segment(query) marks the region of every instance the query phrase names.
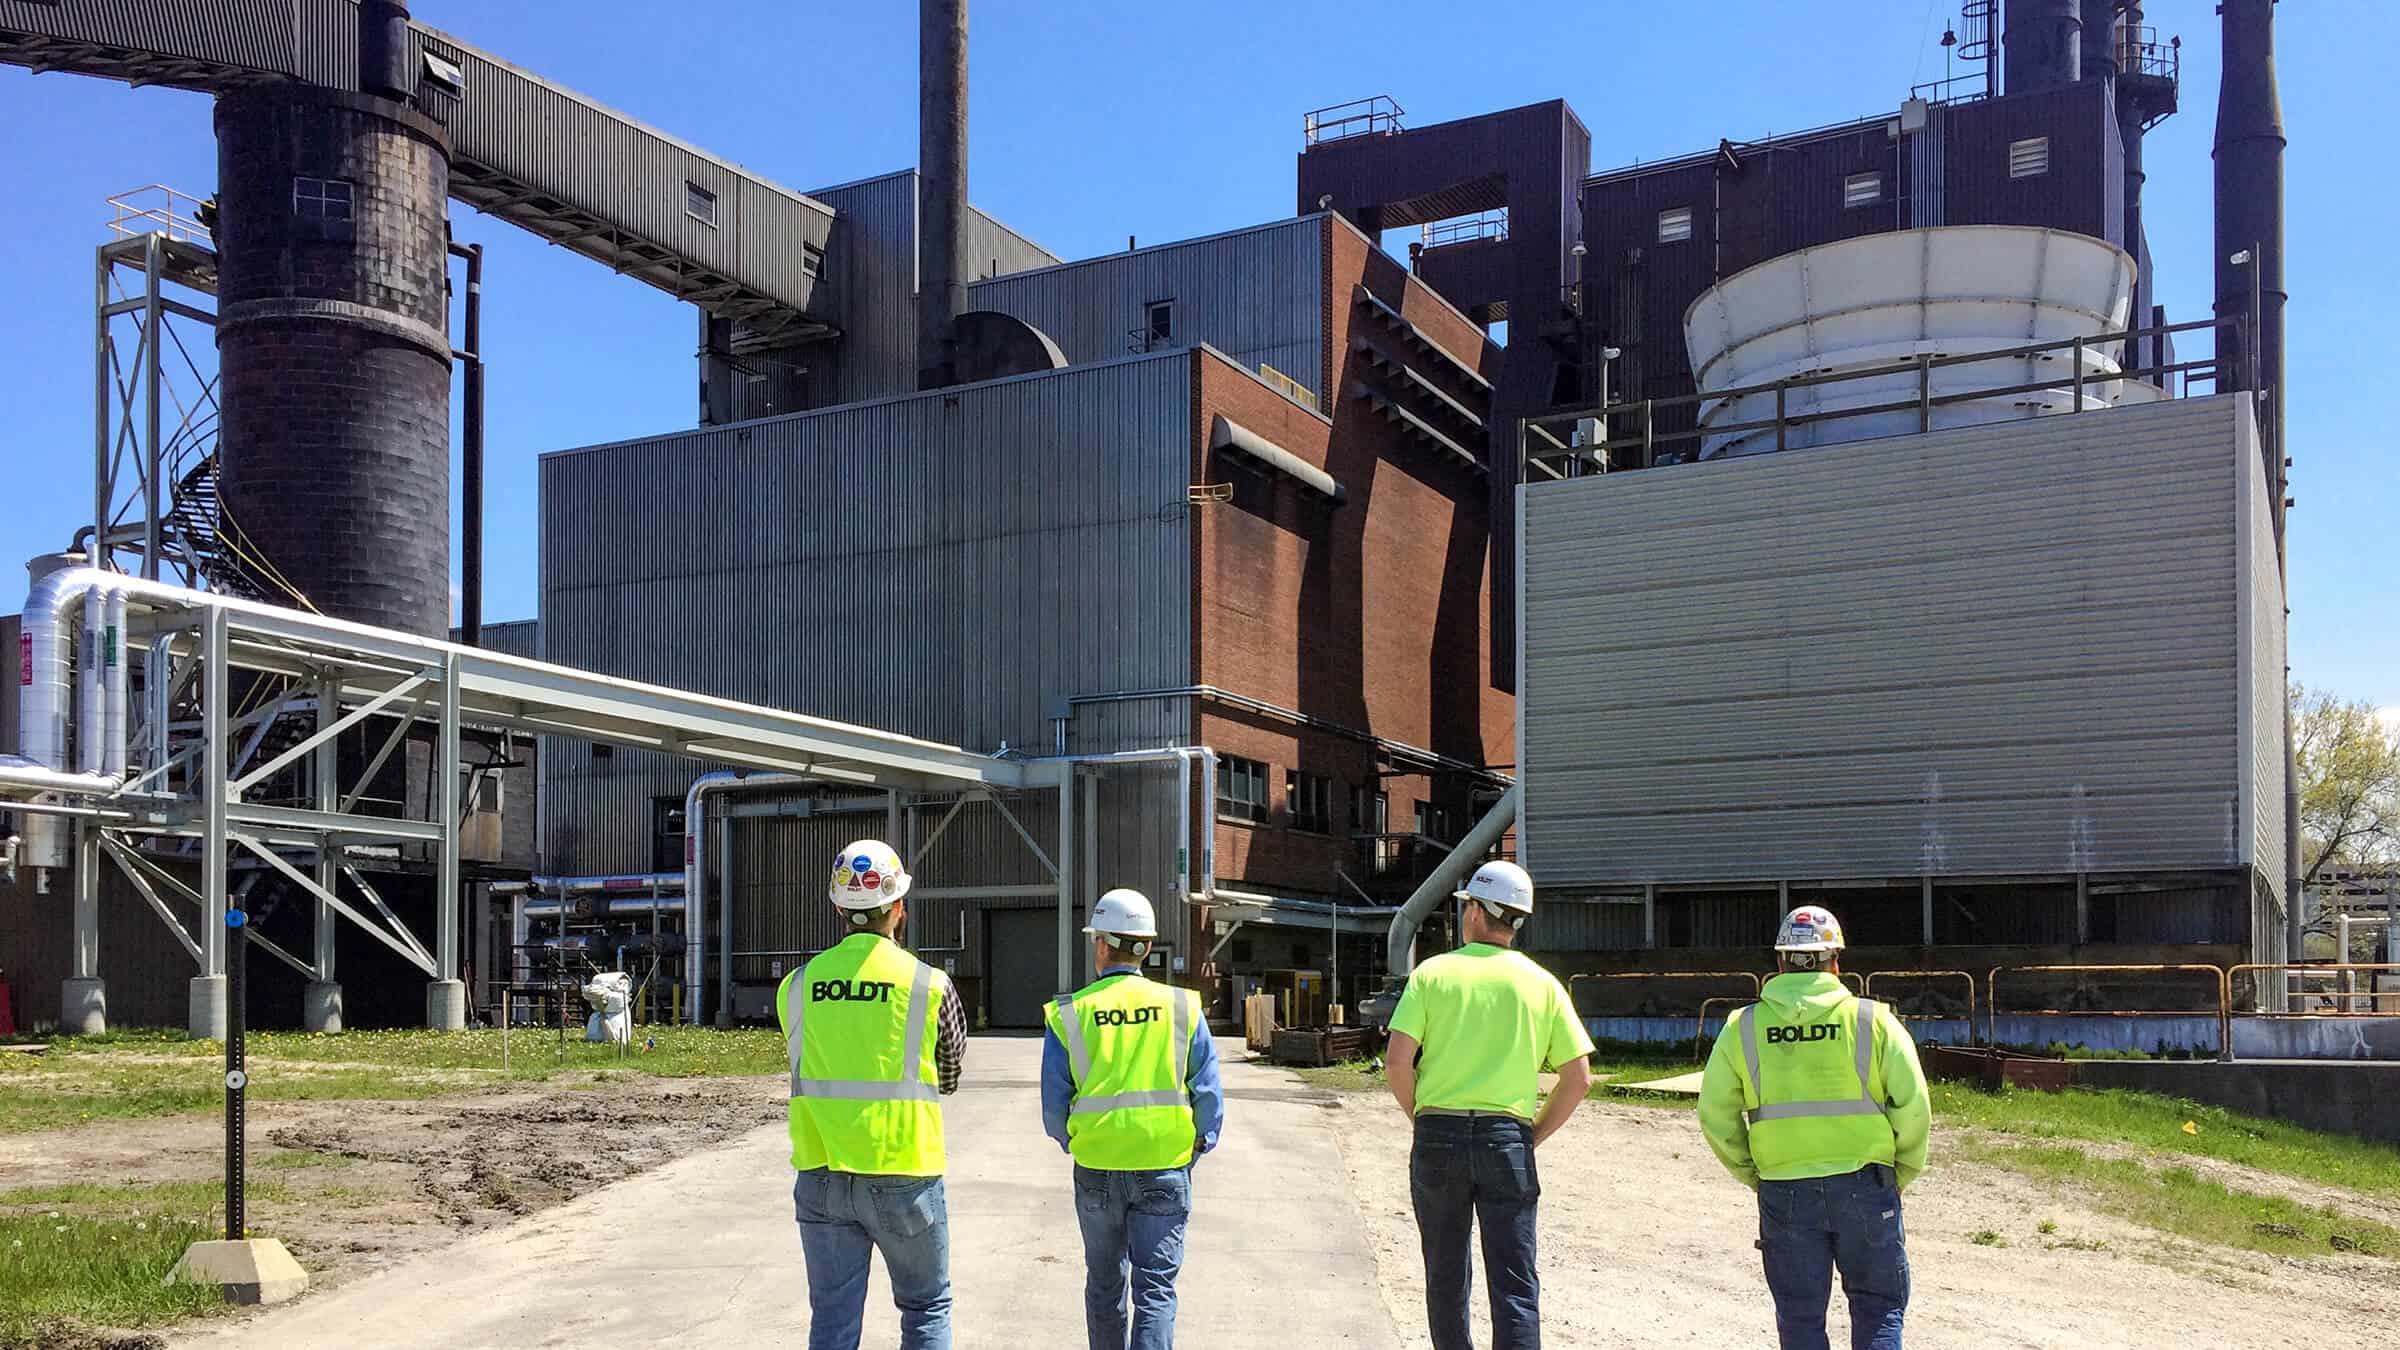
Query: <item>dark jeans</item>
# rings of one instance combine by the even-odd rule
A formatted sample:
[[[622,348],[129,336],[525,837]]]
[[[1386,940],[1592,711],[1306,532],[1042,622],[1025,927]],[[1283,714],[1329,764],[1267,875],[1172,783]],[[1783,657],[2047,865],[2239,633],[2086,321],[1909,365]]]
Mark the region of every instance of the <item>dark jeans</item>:
[[[871,1258],[880,1251],[886,1265],[894,1302],[900,1312],[902,1350],[950,1350],[951,1293],[948,1275],[946,1194],[943,1178],[853,1174],[814,1169],[797,1173],[793,1198],[803,1246],[810,1305],[809,1350],[858,1350]]]
[[[1104,1171],[1074,1167],[1075,1198],[1087,1265],[1085,1300],[1090,1350],[1171,1350],[1177,1307],[1174,1285],[1182,1261],[1185,1229],[1191,1206],[1191,1168],[1150,1171]],[[1131,1307],[1130,1340],[1127,1313],[1129,1294]]]
[[[1891,1168],[1874,1165],[1847,1175],[1797,1181],[1762,1181],[1759,1189],[1760,1239],[1766,1278],[1775,1306],[1781,1350],[1827,1350],[1826,1320],[1832,1273],[1838,1268],[1850,1311],[1853,1350],[1902,1350],[1902,1323],[1910,1289],[1900,1197]]]
[[[1503,1113],[1470,1116],[1419,1115],[1410,1160],[1411,1193],[1424,1255],[1428,1325],[1434,1350],[1472,1350],[1468,1312],[1473,1276],[1469,1245],[1470,1228],[1479,1226],[1496,1350],[1538,1350],[1540,1343],[1539,1284],[1536,1268],[1536,1213],[1540,1191],[1530,1124]]]

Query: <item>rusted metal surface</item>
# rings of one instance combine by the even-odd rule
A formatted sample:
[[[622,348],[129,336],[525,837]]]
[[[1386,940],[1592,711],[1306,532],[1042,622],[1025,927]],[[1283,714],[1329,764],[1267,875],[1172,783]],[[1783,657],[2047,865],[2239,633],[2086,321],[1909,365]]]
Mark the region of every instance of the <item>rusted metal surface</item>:
[[[2102,1017],[2186,1017],[2213,1016],[2218,1020],[2221,1047],[2231,1045],[2227,970],[2222,967],[2206,964],[2119,964],[1995,967],[1986,978],[1986,1042],[1996,1041],[1996,1020],[1999,1013],[1998,981],[2001,975],[2129,973],[2203,972],[2217,976],[2220,997],[2213,1008],[2139,1009],[2010,1009],[2011,1016]]]
[[[1963,982],[1966,992],[1966,1007],[1965,1018],[1971,1039],[1976,1022],[1976,981],[1971,973],[1959,970],[1887,970],[1868,973],[1865,979],[1865,997],[1872,997],[1875,983],[1878,979],[1953,979]],[[1947,1020],[1942,1014],[1902,1014],[1895,1005],[1894,1014],[1904,1019]]]
[[[1753,971],[1724,971],[1702,972],[1671,971],[1667,972],[1603,972],[1573,974],[1568,981],[1570,996],[1573,1002],[1577,985],[1587,982],[1638,980],[1651,981],[1685,981],[1708,980],[1735,981],[1747,980],[1751,987],[1750,1001],[1756,1001],[1763,989],[1762,977]],[[1578,1014],[1591,1015],[1583,1011],[1580,1001],[1576,1001]]]

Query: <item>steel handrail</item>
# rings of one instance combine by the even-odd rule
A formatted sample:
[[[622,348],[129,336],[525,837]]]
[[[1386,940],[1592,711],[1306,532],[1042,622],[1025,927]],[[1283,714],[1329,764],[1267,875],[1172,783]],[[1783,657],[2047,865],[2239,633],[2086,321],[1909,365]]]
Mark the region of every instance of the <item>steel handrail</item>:
[[[1763,992],[1763,979],[1757,972],[1743,971],[1673,971],[1661,972],[1633,971],[1629,972],[1601,972],[1579,973],[1569,976],[1568,982],[1571,1004],[1573,1000],[1575,983],[1587,980],[1692,980],[1701,979],[1724,980],[1749,980],[1752,985],[1752,1002]]]
[[[1611,438],[1578,451],[1610,450],[1782,427],[1914,409],[1918,410],[2023,393],[2079,389],[2088,384],[2206,370],[2218,373],[2222,364],[2219,353],[2203,360],[2124,368],[2112,376],[2087,374],[2078,358],[2075,371],[2041,382],[1936,395],[1924,386],[1913,399],[1799,416],[1698,427],[1683,431],[1656,432],[1653,424],[1658,411],[1771,394],[1780,402],[1791,390],[1916,374],[1921,385],[1928,386],[1931,372],[1961,366],[2087,350],[2196,330],[2243,329],[2248,320],[2242,315],[2139,327],[2081,337],[1942,356],[1926,355],[1847,370],[1811,374],[1663,399],[1646,399],[1565,413],[1553,413],[1525,419],[1539,425],[1562,424],[1581,416],[1639,419],[1641,433]]]
[[[2162,973],[2172,971],[2206,972],[2216,976],[2220,992],[2216,1007],[2207,1009],[2012,1009],[2012,1015],[2029,1016],[2168,1017],[2215,1016],[2220,1032],[2220,1055],[2230,1055],[2230,1033],[2229,976],[2225,967],[2202,963],[2165,964],[2040,965],[1993,968],[1986,978],[1986,1045],[1997,1045],[1996,1022],[1998,1013],[1997,980],[2002,973]]]
[[[1872,997],[1873,982],[1878,978],[1958,978],[1964,982],[1967,990],[1967,1007],[1966,1020],[1970,1044],[1974,1041],[1977,1008],[1975,977],[1969,972],[1961,970],[1901,970],[1872,971],[1866,976],[1864,997]],[[1934,1015],[1918,1014],[1919,1020],[1946,1020]],[[1908,1015],[1900,1014],[1895,1007],[1894,1015],[1905,1020]]]
[[[2238,964],[2227,969],[2224,977],[2222,997],[2230,1015],[2232,1004],[2232,983],[2234,976],[2244,971],[2277,970],[2305,978],[2363,971],[2400,973],[2400,963],[2333,963],[2265,962]],[[2341,1010],[2293,1010],[2271,1011],[2263,1007],[2243,1015],[2262,1017],[2400,1017],[2400,1010],[2385,1012],[2375,1010],[2374,1002],[2400,997],[2400,993],[2369,991],[2362,993],[2355,990],[2296,992],[2286,990],[2286,1002],[2295,997],[2312,997],[2339,1000],[2368,1000],[2370,1007],[2364,1012]]]

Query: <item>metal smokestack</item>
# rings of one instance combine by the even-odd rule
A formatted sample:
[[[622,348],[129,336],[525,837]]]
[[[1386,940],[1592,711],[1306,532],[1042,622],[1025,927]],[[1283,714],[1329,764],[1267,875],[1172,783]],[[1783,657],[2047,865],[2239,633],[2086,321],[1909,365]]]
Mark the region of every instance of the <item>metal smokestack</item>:
[[[2223,0],[2219,7],[2222,23],[2222,74],[2215,135],[2215,313],[2219,319],[2247,318],[2255,289],[2259,311],[2255,351],[2240,337],[2228,389],[2254,387],[2267,398],[2260,415],[2270,483],[2276,485],[2278,503],[2283,485],[2284,227],[2284,133],[2273,53],[2273,0]],[[2246,265],[2229,261],[2247,250],[2253,255]]]
[[[362,0],[358,7],[359,25],[358,45],[360,89],[367,94],[404,100],[410,97],[415,87],[408,68],[408,37],[410,14],[406,0]]]
[[[2082,13],[2081,0],[2006,0],[2002,40],[2005,93],[2017,94],[2075,83],[2081,79]]]
[[[935,388],[954,382],[954,320],[967,309],[964,270],[967,251],[967,17],[965,0],[920,0],[920,84],[918,362],[920,388]]]
[[[2080,51],[2082,80],[2105,79],[2117,74],[2117,42],[2115,31],[2120,0],[2081,0]]]

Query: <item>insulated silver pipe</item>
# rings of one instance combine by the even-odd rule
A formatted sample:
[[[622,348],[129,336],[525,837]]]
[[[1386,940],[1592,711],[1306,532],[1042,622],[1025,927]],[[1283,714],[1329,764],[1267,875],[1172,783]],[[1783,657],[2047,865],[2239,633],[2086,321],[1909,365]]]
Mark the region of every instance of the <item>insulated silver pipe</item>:
[[[1441,901],[1449,897],[1506,833],[1518,816],[1522,787],[1513,785],[1420,884],[1393,918],[1387,941],[1387,972],[1403,976],[1413,969],[1413,946],[1418,929]]]

